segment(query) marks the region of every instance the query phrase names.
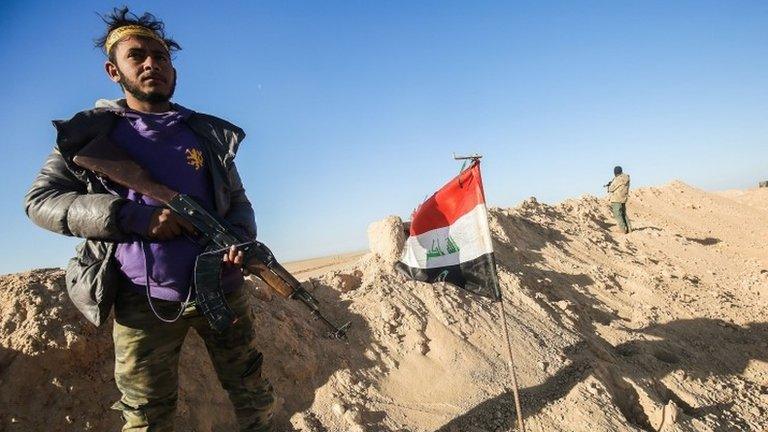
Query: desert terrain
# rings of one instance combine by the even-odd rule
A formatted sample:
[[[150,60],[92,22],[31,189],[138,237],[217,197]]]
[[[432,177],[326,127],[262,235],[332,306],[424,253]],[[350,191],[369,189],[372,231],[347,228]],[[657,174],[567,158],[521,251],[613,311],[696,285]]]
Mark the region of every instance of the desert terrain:
[[[604,199],[586,195],[550,206],[531,198],[512,208],[489,208],[491,227],[527,430],[535,432],[671,431],[768,431],[768,189],[710,193],[677,181],[663,186],[633,190],[627,208],[633,231],[626,235],[618,233]],[[320,324],[310,319],[300,303],[276,298],[257,281],[249,281],[267,375],[280,398],[275,417],[278,431],[333,432],[419,432],[423,431],[490,432],[515,430],[515,412],[510,391],[498,304],[449,286],[412,282],[392,270],[402,239],[399,218],[389,217],[370,226],[371,251],[297,262],[286,265],[320,301],[329,319],[352,322],[347,341],[328,340]],[[82,319],[67,297],[62,269],[42,269],[0,276],[0,431],[119,431],[120,415],[109,408],[119,396],[114,384],[111,322],[98,329]],[[177,431],[236,431],[233,413],[197,334],[189,334],[181,359]]]

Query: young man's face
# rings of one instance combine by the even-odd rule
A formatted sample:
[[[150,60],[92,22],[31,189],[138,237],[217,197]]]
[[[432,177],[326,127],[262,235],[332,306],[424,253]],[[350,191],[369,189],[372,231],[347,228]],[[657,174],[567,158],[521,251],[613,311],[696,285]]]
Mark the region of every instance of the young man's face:
[[[152,39],[131,36],[119,42],[114,49],[115,63],[107,62],[106,66],[107,72],[112,80],[122,85],[125,91],[129,93],[139,100],[152,103],[167,102],[173,95],[175,88],[176,74],[169,55],[163,45]]]

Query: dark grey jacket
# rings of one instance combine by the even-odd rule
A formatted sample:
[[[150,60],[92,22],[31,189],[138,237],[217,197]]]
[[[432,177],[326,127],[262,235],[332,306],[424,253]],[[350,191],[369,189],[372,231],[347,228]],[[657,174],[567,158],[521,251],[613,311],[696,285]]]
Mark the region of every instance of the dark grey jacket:
[[[66,273],[66,284],[70,298],[88,320],[98,326],[106,320],[113,304],[120,276],[114,256],[116,243],[129,240],[130,236],[118,226],[118,211],[127,200],[109,192],[102,180],[93,173],[75,165],[71,160],[79,149],[97,137],[109,134],[118,118],[114,111],[125,105],[123,101],[108,103],[100,102],[103,107],[81,112],[69,120],[53,121],[58,133],[55,148],[49,156],[25,197],[25,211],[34,223],[53,232],[87,239],[76,248],[76,256],[69,261]],[[187,123],[197,136],[204,147],[215,194],[215,211],[236,229],[241,230],[252,238],[256,238],[256,227],[253,209],[246,195],[233,160],[239,145],[245,135],[242,129],[226,121],[210,115],[195,113],[188,118]]]

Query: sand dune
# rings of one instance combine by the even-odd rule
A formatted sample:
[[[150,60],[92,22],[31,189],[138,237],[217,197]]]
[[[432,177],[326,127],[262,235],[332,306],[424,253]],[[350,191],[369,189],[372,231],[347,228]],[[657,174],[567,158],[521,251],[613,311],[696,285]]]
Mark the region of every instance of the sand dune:
[[[617,233],[604,200],[587,195],[552,206],[530,199],[513,208],[490,208],[491,223],[528,431],[768,431],[768,196],[761,190],[715,194],[675,182],[665,186],[634,191],[628,207],[634,231],[627,235]],[[323,331],[296,302],[253,300],[266,363],[265,372],[282,398],[276,417],[281,431],[504,431],[514,429],[514,409],[509,391],[498,305],[449,287],[405,281],[383,257],[368,253],[294,263],[290,267],[320,299],[331,319],[353,321],[348,343],[323,339]],[[117,431],[120,416],[108,408],[118,396],[112,379],[111,326],[96,329],[82,320],[66,298],[61,269],[42,269],[0,278],[0,431]],[[190,336],[183,350],[177,430],[184,431],[234,431],[234,418],[197,335]]]

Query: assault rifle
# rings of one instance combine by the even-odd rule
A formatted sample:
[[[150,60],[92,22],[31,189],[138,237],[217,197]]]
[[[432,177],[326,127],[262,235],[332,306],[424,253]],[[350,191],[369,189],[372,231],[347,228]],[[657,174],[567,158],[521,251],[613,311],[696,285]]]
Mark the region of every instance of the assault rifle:
[[[329,338],[344,339],[350,322],[338,327],[321,314],[317,300],[277,261],[268,247],[261,242],[242,238],[223,221],[206,210],[190,196],[179,193],[154,180],[149,172],[136,163],[126,151],[114,145],[105,137],[98,137],[81,149],[73,159],[74,163],[114,182],[163,203],[174,212],[192,224],[200,235],[197,239],[206,251],[196,258],[194,280],[197,308],[207,319],[212,328],[218,331],[226,330],[237,318],[226,302],[220,284],[220,274],[223,254],[232,246],[243,252],[245,269],[261,279],[282,297],[299,300],[308,307],[312,316],[330,327]]]

